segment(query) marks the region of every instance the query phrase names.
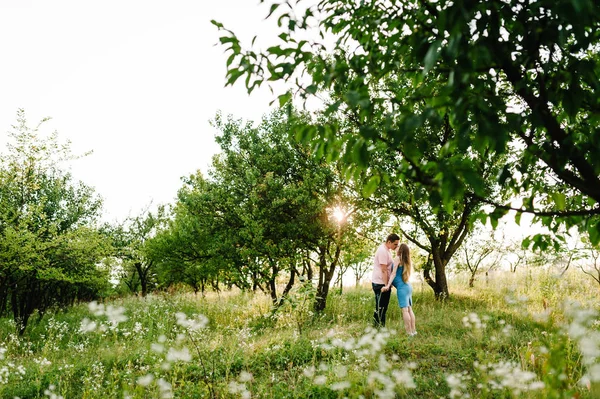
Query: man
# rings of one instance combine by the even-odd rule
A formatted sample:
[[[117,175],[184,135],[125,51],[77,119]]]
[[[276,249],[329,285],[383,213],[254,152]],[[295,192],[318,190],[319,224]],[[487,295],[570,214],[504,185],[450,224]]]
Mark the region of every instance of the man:
[[[374,323],[376,327],[385,327],[386,314],[391,294],[391,290],[382,293],[382,289],[388,282],[392,267],[392,257],[389,250],[394,250],[398,247],[400,238],[397,234],[392,233],[387,237],[386,242],[379,246],[374,256],[374,266],[372,276],[372,287],[375,294],[375,302]]]

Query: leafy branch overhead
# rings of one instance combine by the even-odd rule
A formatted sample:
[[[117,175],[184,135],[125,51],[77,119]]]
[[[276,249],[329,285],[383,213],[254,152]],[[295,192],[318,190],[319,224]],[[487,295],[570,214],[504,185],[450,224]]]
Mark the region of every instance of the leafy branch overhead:
[[[356,2],[348,0],[324,0],[307,9],[301,1],[271,4],[268,18],[276,21],[280,31],[277,43],[261,51],[245,48],[234,32],[215,21],[227,54],[227,84],[233,84],[242,77],[249,92],[266,83],[284,81],[291,90],[280,96],[281,105],[297,97],[304,98],[317,97],[322,101],[325,116],[340,115],[352,122],[350,126],[330,122],[328,118],[298,126],[297,137],[346,160],[351,174],[370,173],[371,147],[375,142],[384,142],[401,155],[400,175],[439,193],[443,204],[448,205],[466,193],[497,208],[489,216],[495,221],[511,209],[534,213],[539,221],[557,233],[561,226],[575,226],[589,233],[592,242],[600,243],[600,176],[600,98],[597,94],[600,83],[600,6],[593,0],[487,1],[420,1]],[[456,134],[447,138],[440,151],[449,156],[423,161],[424,148],[418,145],[418,132],[427,126],[441,131],[446,121]],[[468,160],[477,154],[493,159],[502,157],[502,164],[495,178],[503,191],[503,201],[489,197],[477,163]],[[373,173],[368,179],[367,195],[387,179]]]

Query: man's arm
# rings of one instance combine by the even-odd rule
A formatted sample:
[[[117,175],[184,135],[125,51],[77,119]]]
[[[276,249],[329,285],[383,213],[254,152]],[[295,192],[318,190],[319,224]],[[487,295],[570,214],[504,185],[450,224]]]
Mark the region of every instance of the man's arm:
[[[382,291],[386,291],[391,290],[391,286],[393,281],[395,277],[397,272],[398,266],[394,263],[392,267],[392,271],[388,278],[388,281],[385,287],[382,288]]]
[[[386,283],[386,286],[389,282],[389,272],[388,265],[386,264],[380,264],[380,266],[382,273],[382,279],[385,285]]]

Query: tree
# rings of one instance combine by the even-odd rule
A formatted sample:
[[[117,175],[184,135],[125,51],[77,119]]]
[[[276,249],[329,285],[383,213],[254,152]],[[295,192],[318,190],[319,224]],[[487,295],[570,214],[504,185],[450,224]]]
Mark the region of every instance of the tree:
[[[583,252],[587,252],[587,257],[584,257],[584,262],[579,264],[579,268],[583,271],[582,272],[589,276],[593,279],[600,285],[600,249],[596,246],[591,245],[589,238],[584,236],[582,237],[582,241],[584,244]]]
[[[345,251],[344,254],[344,262],[348,263],[355,277],[355,287],[358,287],[368,272],[372,271],[373,267],[373,257],[374,249],[377,245],[377,241],[373,241],[358,235],[355,241],[353,247],[348,250],[349,254]]]
[[[155,264],[155,259],[150,255],[149,242],[155,236],[162,226],[165,219],[165,210],[164,206],[159,206],[155,213],[151,212],[148,205],[139,215],[127,218],[124,223],[118,226],[112,231],[113,245],[116,250],[116,255],[122,262],[123,269],[121,279],[133,293],[137,293],[139,287],[141,291],[142,298],[146,296],[153,283]]]
[[[476,131],[471,127],[453,127],[446,116],[441,125],[426,123],[415,131],[413,141],[399,148],[389,142],[377,141],[372,144],[369,150],[369,166],[362,179],[358,179],[357,188],[359,192],[370,192],[373,179],[378,181],[375,192],[371,193],[369,200],[375,209],[383,209],[399,218],[399,229],[410,242],[431,255],[423,266],[424,278],[439,300],[449,297],[446,269],[449,263],[461,246],[476,221],[486,217],[482,211],[482,201],[472,194],[477,191],[489,198],[498,198],[501,194],[495,180],[502,158],[490,159],[487,154],[469,153],[452,153],[445,150],[448,144],[460,131],[463,135],[474,136]],[[446,187],[442,193],[429,189],[418,182],[435,180],[436,176],[429,170],[422,170],[408,178],[400,172],[409,157],[416,149],[421,155],[420,164],[435,163],[445,163],[447,171],[476,167],[478,175],[478,187],[467,185],[460,198],[450,194],[454,186]],[[396,77],[395,82],[404,87],[408,97],[411,93],[410,82],[403,77]],[[352,134],[352,129],[347,126],[337,131],[348,131],[343,134]],[[456,180],[461,180],[460,176],[454,174]],[[381,121],[382,126],[386,123]]]
[[[493,233],[487,233],[483,230],[483,226],[479,226],[475,230],[470,233],[466,243],[462,248],[462,255],[458,264],[458,269],[466,269],[470,274],[468,286],[473,289],[477,274],[486,266],[486,277],[489,271],[499,265],[500,256],[498,255],[497,241]],[[493,256],[495,253],[497,256]]]
[[[197,173],[183,179],[184,186],[178,191],[177,201],[171,212],[171,216],[164,226],[149,243],[149,254],[158,265],[159,281],[165,286],[180,283],[188,284],[196,293],[200,291],[204,296],[207,286],[211,286],[218,290],[220,280],[229,284],[247,288],[246,277],[239,277],[240,268],[235,268],[231,248],[235,247],[231,241],[233,225],[226,229],[218,228],[228,223],[221,223],[221,218],[225,215],[218,209],[223,198],[220,194],[224,191],[206,180],[201,173]],[[229,265],[230,273],[224,274]]]
[[[335,284],[339,284],[341,294],[343,287],[343,279],[348,271],[352,271],[354,275],[355,286],[358,287],[361,281],[367,272],[372,270],[373,266],[373,260],[372,260],[374,249],[377,245],[377,241],[371,240],[365,237],[364,235],[356,234],[354,238],[348,243],[342,252]]]
[[[256,128],[232,119],[224,120],[217,116],[214,123],[221,133],[217,138],[223,154],[214,160],[211,177],[224,193],[221,197],[224,202],[217,207],[223,214],[221,229],[229,231],[234,227],[232,234],[236,240],[230,248],[236,248],[238,267],[246,267],[259,277],[258,286],[268,292],[274,304],[279,304],[293,286],[297,273],[296,264],[302,249],[321,248],[323,257],[332,240],[325,238],[333,235],[334,230],[327,217],[326,209],[335,192],[331,189],[335,178],[329,168],[318,163],[304,153],[301,146],[292,144],[289,139],[289,125],[284,113],[276,112],[264,118]],[[284,271],[289,277],[281,295],[277,293],[276,281]]]
[[[446,206],[469,191],[475,197],[494,206],[491,219],[496,220],[511,209],[534,213],[539,221],[556,233],[561,225],[577,227],[588,232],[593,244],[600,242],[600,163],[596,162],[600,147],[600,55],[600,8],[593,0],[485,1],[435,1],[394,0],[386,2],[358,2],[347,0],[322,0],[315,6],[301,10],[299,2],[271,3],[269,17],[278,19],[281,42],[262,51],[244,49],[236,35],[218,22],[212,21],[222,33],[221,43],[227,47],[227,85],[243,77],[249,92],[262,84],[287,81],[292,89],[279,97],[281,104],[296,96],[305,98],[332,94],[335,99],[326,112],[341,112],[352,117],[360,128],[357,134],[343,135],[335,142],[336,126],[327,122],[303,127],[299,132],[300,137],[318,137],[329,153],[354,154],[359,169],[368,169],[368,147],[374,141],[385,141],[402,150],[405,143],[410,143],[423,125],[448,120],[458,133],[445,144],[446,152],[481,154],[491,158],[508,154],[496,179],[505,190],[522,199],[521,207],[489,198],[478,187],[483,186],[475,164],[465,163],[449,170],[444,158],[421,163],[422,150],[404,151],[405,161],[399,173],[438,193]],[[410,95],[406,96],[405,87],[393,85],[397,75],[412,79]],[[551,243],[544,234],[533,240],[534,247],[546,249]],[[373,176],[369,191],[373,191],[382,179]],[[435,179],[420,178],[425,170]]]
[[[17,123],[9,133],[8,150],[0,160],[0,312],[6,312],[8,302],[19,332],[23,333],[32,314],[37,310],[41,316],[49,306],[65,306],[77,300],[93,300],[109,285],[105,271],[97,266],[110,250],[110,245],[94,225],[97,221],[101,207],[101,201],[90,187],[81,182],[73,181],[71,174],[65,170],[64,163],[75,158],[71,152],[69,143],[60,145],[56,131],[46,138],[40,136],[39,129],[44,120],[34,129],[28,128],[23,109],[17,112]]]
[[[246,289],[261,290],[269,295],[275,308],[281,305],[300,276],[315,286],[315,309],[319,311],[325,309],[329,288],[338,265],[344,244],[350,239],[352,229],[363,219],[362,210],[354,205],[346,194],[336,170],[303,146],[290,139],[290,118],[280,110],[264,117],[257,125],[217,115],[213,123],[219,132],[217,139],[222,152],[214,158],[207,179],[199,173],[185,180],[185,186],[180,190],[174,212],[174,220],[169,226],[169,236],[180,241],[171,252],[173,262],[177,257],[218,277],[219,281]],[[337,224],[332,215],[333,210],[341,205],[347,211],[345,223]],[[286,279],[282,290],[277,283]]]

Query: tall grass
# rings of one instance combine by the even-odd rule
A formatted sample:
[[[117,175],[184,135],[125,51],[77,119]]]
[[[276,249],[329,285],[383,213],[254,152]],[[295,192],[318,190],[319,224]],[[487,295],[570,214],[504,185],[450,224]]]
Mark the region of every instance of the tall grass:
[[[372,329],[373,295],[368,286],[331,292],[324,314],[312,313],[309,289],[298,288],[287,303],[276,313],[271,312],[270,299],[260,294],[233,292],[202,297],[187,293],[124,298],[100,304],[81,304],[65,312],[47,313],[20,338],[15,333],[15,325],[8,319],[0,319],[0,398],[10,398],[333,398],[456,397],[600,398],[600,331],[598,286],[574,270],[559,278],[550,271],[535,270],[493,275],[487,282],[482,279],[470,290],[460,276],[453,279],[450,301],[436,302],[429,288],[415,284],[414,303],[418,335],[410,338],[404,334],[400,310],[393,294],[386,329]]]

